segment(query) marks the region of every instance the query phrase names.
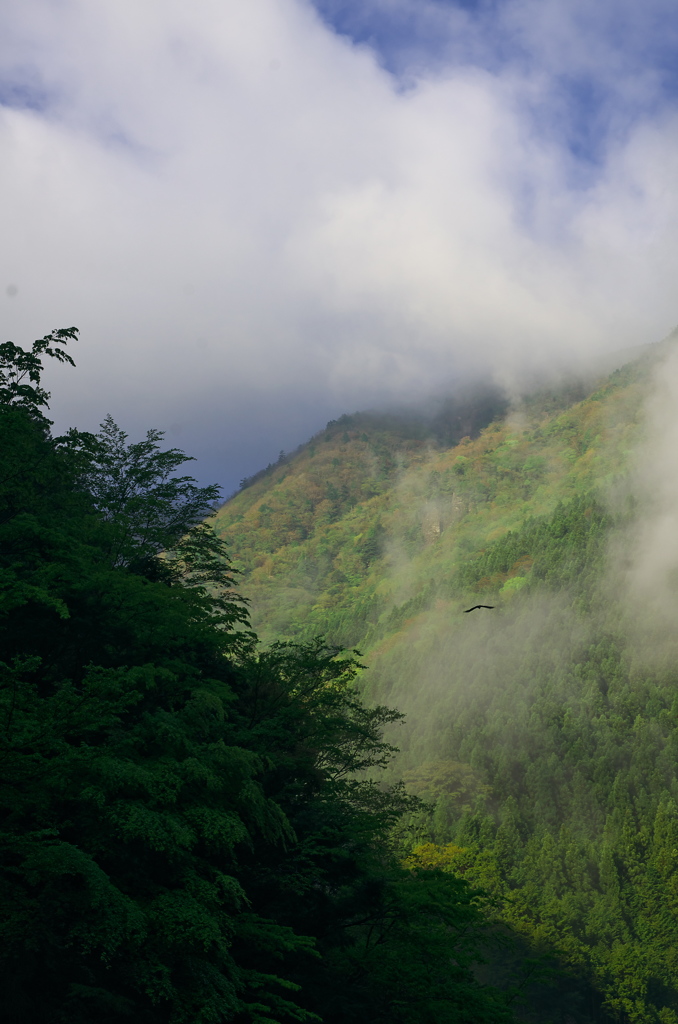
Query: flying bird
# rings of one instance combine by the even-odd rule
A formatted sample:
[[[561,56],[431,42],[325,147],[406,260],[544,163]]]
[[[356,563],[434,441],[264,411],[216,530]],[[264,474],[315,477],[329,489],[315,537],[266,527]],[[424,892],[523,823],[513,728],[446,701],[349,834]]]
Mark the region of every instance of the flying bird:
[[[492,606],[479,604],[477,605],[472,607],[463,611],[466,613],[468,613],[480,608],[492,609],[496,606]]]

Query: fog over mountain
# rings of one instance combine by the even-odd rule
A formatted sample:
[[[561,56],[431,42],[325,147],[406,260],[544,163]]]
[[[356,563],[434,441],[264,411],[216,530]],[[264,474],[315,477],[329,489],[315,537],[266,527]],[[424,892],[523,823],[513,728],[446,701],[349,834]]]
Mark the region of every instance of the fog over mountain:
[[[594,355],[657,340],[676,323],[678,124],[675,75],[676,13],[666,0],[589,6],[579,2],[475,4],[282,0],[167,2],[29,0],[4,6],[0,19],[0,181],[2,189],[0,285],[4,338],[24,345],[54,327],[78,325],[77,371],[54,370],[56,426],[94,428],[105,408],[133,435],[153,425],[198,459],[196,474],[232,490],[237,482],[344,411],[417,398],[480,373],[511,389],[540,368],[571,368]]]

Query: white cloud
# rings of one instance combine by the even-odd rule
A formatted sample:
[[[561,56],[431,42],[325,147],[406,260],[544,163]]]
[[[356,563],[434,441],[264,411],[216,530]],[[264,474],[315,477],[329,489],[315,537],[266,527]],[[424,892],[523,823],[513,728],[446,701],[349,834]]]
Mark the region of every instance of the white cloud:
[[[6,336],[20,343],[72,322],[83,330],[76,373],[59,373],[54,409],[60,420],[91,426],[108,410],[129,426],[189,424],[179,442],[200,455],[237,436],[250,461],[290,446],[342,409],[436,385],[468,366],[493,367],[499,374],[518,373],[526,364],[656,339],[675,322],[678,122],[664,111],[637,120],[630,132],[612,134],[603,164],[585,189],[574,172],[572,157],[553,132],[538,134],[531,111],[550,69],[538,60],[530,74],[512,68],[495,74],[466,64],[440,69],[403,92],[372,54],[333,34],[302,0],[198,0],[194,3],[62,0],[30,0],[6,11],[0,54],[6,87],[47,98],[31,107],[0,108],[1,288]],[[536,54],[557,53],[559,32],[572,48],[572,31],[546,15],[528,42]]]

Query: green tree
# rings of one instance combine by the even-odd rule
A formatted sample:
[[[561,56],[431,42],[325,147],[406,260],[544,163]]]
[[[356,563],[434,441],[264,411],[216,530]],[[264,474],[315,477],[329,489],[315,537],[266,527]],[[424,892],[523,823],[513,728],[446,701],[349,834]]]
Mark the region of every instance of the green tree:
[[[49,396],[40,388],[39,359],[53,345],[32,350],[4,349],[6,392],[0,411],[0,476],[4,514],[0,520],[0,961],[5,1017],[13,1024],[130,1020],[144,1024],[201,1024],[335,1020],[346,996],[355,1020],[382,1019],[389,1004],[406,1007],[402,1021],[499,1020],[496,1000],[479,989],[469,968],[478,948],[471,933],[483,923],[464,884],[447,881],[443,900],[414,885],[397,865],[389,831],[410,803],[399,788],[388,792],[369,776],[383,768],[393,750],[380,733],[401,716],[386,707],[366,708],[356,691],[356,658],[317,642],[257,650],[222,542],[196,516],[212,493],[172,474],[184,456],[160,451],[157,431],[136,447],[110,421],[101,434],[52,439],[42,410]],[[414,959],[407,979],[395,974],[399,957],[412,957],[427,917],[434,922],[438,988],[431,997]],[[471,1018],[452,1017],[446,994],[485,1013]],[[355,972],[363,949],[375,970]]]
[[[110,560],[114,566],[144,565],[148,568],[157,553],[171,548],[191,529],[215,511],[219,495],[218,486],[199,487],[191,476],[176,476],[177,467],[193,459],[178,449],[161,450],[162,431],[149,430],[144,441],[128,444],[128,436],[108,415],[95,436],[71,430],[66,441],[72,453],[79,455],[82,468],[80,480],[100,517],[110,525]]]

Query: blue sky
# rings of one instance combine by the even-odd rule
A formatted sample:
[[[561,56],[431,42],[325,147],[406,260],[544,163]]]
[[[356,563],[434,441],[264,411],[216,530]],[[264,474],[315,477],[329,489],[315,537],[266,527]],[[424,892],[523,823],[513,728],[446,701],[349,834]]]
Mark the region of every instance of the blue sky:
[[[423,77],[445,74],[452,67],[474,66],[498,77],[516,74],[528,80],[539,76],[541,90],[529,106],[536,132],[554,137],[584,163],[600,164],[610,137],[630,131],[638,119],[675,105],[678,94],[678,14],[672,2],[639,3],[622,0],[594,3],[573,3],[566,0],[526,3],[521,0],[469,0],[458,2],[450,0],[315,0],[314,5],[328,26],[356,44],[370,47],[380,62],[406,89]]]
[[[458,4],[434,0],[196,0],[190,6],[178,0],[21,0],[0,11],[0,294],[5,336],[21,344],[57,326],[80,326],[76,371],[55,370],[53,411],[58,425],[92,428],[108,411],[134,435],[151,425],[167,430],[167,440],[198,456],[197,474],[232,489],[239,479],[302,441],[339,413],[379,402],[419,398],[476,372],[486,373],[518,392],[525,375],[537,369],[573,366],[595,354],[659,339],[678,322],[678,13],[673,0],[515,0]]]

